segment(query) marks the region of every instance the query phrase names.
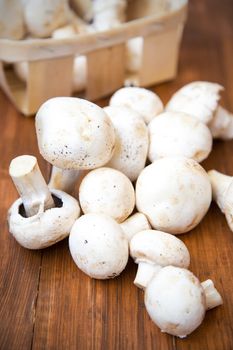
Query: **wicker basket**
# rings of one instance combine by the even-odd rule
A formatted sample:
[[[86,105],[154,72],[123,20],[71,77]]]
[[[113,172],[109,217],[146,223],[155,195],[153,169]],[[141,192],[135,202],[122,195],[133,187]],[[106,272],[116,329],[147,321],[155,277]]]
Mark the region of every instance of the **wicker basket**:
[[[154,15],[154,0],[134,0],[129,2],[128,11],[130,21],[117,28],[103,32],[83,34],[74,38],[60,39],[37,39],[16,41],[4,39],[0,39],[0,85],[10,99],[20,111],[26,115],[33,115],[45,100],[55,96],[70,96],[72,92],[72,80],[73,62],[75,55],[84,54],[87,58],[87,66],[88,76],[86,88],[82,96],[90,100],[94,100],[112,93],[124,85],[126,79],[125,58],[125,44],[128,39],[140,36],[143,37],[142,65],[137,75],[137,85],[146,87],[160,82],[172,79],[176,76],[179,48],[187,12],[187,0],[170,0],[170,10],[163,16]],[[21,82],[10,68],[5,66],[4,62],[14,63],[28,60],[29,66],[29,72],[27,83]]]

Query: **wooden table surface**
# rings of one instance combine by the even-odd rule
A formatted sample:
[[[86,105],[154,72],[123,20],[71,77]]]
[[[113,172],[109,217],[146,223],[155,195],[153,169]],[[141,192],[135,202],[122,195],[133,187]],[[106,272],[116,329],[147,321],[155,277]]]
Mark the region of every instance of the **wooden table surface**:
[[[232,272],[233,260],[233,233],[229,230],[224,217],[213,203],[208,214],[197,228],[179,237],[184,240],[191,254],[191,270],[202,280],[209,278],[213,279],[224,300],[224,305],[208,312],[202,325],[191,335],[183,340],[161,333],[149,318],[145,310],[142,291],[136,288],[132,283],[136,272],[136,265],[130,260],[124,272],[117,279],[105,281],[92,280],[76,268],[69,253],[67,239],[50,248],[39,251],[31,251],[21,248],[9,234],[6,219],[8,208],[17,196],[16,192],[8,175],[9,162],[13,157],[23,154],[32,154],[37,156],[43,172],[48,179],[49,169],[44,160],[39,156],[34,127],[34,118],[26,119],[17,112],[1,91],[0,94],[1,144],[1,163],[0,192],[1,196],[0,215],[0,350],[31,349],[52,349],[56,350],[85,349],[121,349],[169,349],[228,350],[233,349],[233,276]],[[162,84],[153,88],[162,98],[165,103],[176,89],[193,80],[205,80],[217,82],[225,86],[221,103],[233,111],[233,0],[190,0],[189,16],[182,44],[178,77],[172,82]],[[216,168],[220,171],[233,175],[233,142],[223,142],[217,141],[209,158],[203,164],[206,169]],[[99,101],[99,105],[106,105],[106,101]]]

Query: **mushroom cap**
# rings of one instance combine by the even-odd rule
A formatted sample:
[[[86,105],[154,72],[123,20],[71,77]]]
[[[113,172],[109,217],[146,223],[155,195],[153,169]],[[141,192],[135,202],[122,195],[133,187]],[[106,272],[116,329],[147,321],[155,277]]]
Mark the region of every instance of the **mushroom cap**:
[[[132,39],[131,39],[126,42],[126,68],[129,72],[133,73],[138,72],[141,67],[142,62],[143,42],[143,38],[141,37],[136,37]]]
[[[80,217],[73,226],[69,238],[69,248],[74,261],[81,270],[92,278],[103,279],[113,278],[121,273],[124,269],[128,260],[128,243],[119,224],[117,224],[115,220],[105,215],[99,214],[87,214]]]
[[[80,205],[84,213],[96,213],[108,215],[113,218],[118,222],[122,222],[130,215],[134,208],[135,204],[135,194],[133,186],[129,179],[122,173],[117,170],[109,168],[98,168],[88,173],[82,180],[79,190],[79,197]]]
[[[68,24],[68,25],[61,27],[60,27],[53,31],[51,37],[55,39],[60,39],[69,38],[77,36],[78,32],[78,28],[74,25],[72,24]]]
[[[160,114],[163,110],[163,104],[159,97],[153,92],[149,90],[143,88],[135,87],[124,87],[115,92],[112,96],[110,100],[110,106],[125,106],[130,108],[134,110],[139,113],[146,123],[149,123],[156,115]]]
[[[142,262],[146,262],[153,263],[162,267],[170,265],[181,267],[188,268],[190,261],[190,257],[188,249],[182,241],[176,237],[170,234],[161,231],[151,230],[144,230],[134,235],[130,242],[130,255],[132,256],[136,263]]]
[[[8,216],[9,230],[10,232],[18,242],[22,246],[29,249],[38,249],[45,248],[52,245],[68,236],[74,221],[80,216],[80,208],[76,199],[62,191],[52,189],[50,192],[62,202],[62,207],[55,207],[45,211],[42,205],[37,214],[30,217],[21,216],[20,210],[22,205],[22,199],[20,198],[15,201],[9,210]]]
[[[233,138],[233,113],[231,113],[220,105],[219,104],[216,110],[212,119],[208,125],[209,128],[213,137],[214,138],[218,138],[224,140],[229,140]]]
[[[114,168],[124,173],[132,181],[136,180],[140,172],[145,166],[147,156],[149,139],[148,141],[148,132],[147,127],[138,113],[131,109],[123,106],[110,106],[103,108],[111,120],[114,126],[116,135],[116,140],[114,152],[112,157],[108,163],[107,166]]]
[[[77,91],[75,92],[81,91],[85,89],[87,84],[87,57],[83,55],[79,56],[76,56],[74,60],[73,71],[73,91]]]
[[[26,32],[24,21],[23,5],[21,1],[15,0],[1,0],[0,3],[0,38],[9,39],[14,39],[19,40],[23,38],[25,36]]]
[[[69,169],[80,169],[84,170],[96,168],[101,166],[108,162],[112,155],[115,142],[115,133],[114,128],[109,118],[103,110],[93,103],[79,98],[69,97],[57,97],[48,100],[41,106],[36,116],[36,129],[39,148],[41,154],[46,160],[57,167]]]
[[[231,181],[231,182],[225,193],[223,193],[223,200],[224,204],[223,207],[223,211],[226,217],[227,222],[231,230],[233,231],[233,181]],[[232,176],[231,179],[232,180],[233,180]]]
[[[184,86],[175,93],[171,98],[166,106],[166,111],[171,111],[182,112],[190,114],[194,116],[204,123],[206,124],[211,120],[216,109],[220,98],[220,91],[224,89],[221,85],[214,83],[202,81],[194,81]]]
[[[193,116],[184,113],[176,112],[165,112],[154,118],[148,125],[150,141],[148,156],[151,162],[159,158],[177,156],[182,156],[193,159],[199,162],[207,158],[212,148],[212,136],[208,127]]]
[[[148,313],[153,321],[162,331],[182,338],[194,331],[202,322],[205,315],[206,305],[204,291],[198,279],[189,271],[185,269],[171,266],[167,266],[159,271],[151,280],[149,283],[145,293],[145,305]]]
[[[199,223],[206,213],[211,202],[211,185],[207,174],[203,168],[194,160],[181,157],[172,158],[164,158],[157,160],[153,163],[145,168],[143,170],[139,176],[136,185],[136,204],[138,211],[146,215],[153,228],[175,234],[183,233],[189,231]]]
[[[71,11],[69,7],[68,0],[51,0],[47,1],[41,0],[26,0],[24,6],[24,10],[25,22],[28,30],[33,36],[38,37],[49,37],[55,29],[63,26],[68,23],[71,19]]]

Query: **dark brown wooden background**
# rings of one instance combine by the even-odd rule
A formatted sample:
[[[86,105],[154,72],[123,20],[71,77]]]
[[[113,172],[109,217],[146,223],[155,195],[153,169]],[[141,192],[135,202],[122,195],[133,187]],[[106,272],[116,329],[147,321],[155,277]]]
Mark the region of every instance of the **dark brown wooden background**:
[[[8,174],[9,161],[14,157],[23,154],[33,154],[38,156],[40,165],[48,179],[49,168],[38,154],[33,118],[27,120],[17,112],[4,95],[0,91],[0,148],[0,166],[1,170],[0,187],[0,350],[52,349],[56,350],[73,349],[121,349],[169,349],[228,350],[233,349],[233,234],[229,229],[223,216],[214,203],[201,224],[190,233],[180,236],[188,246],[191,254],[191,269],[201,280],[212,278],[223,297],[224,305],[207,313],[202,326],[186,339],[181,340],[162,333],[150,320],[144,308],[143,293],[132,284],[137,267],[131,261],[120,277],[105,282],[92,280],[77,269],[69,254],[67,240],[42,251],[29,251],[20,247],[9,234],[6,219],[8,208],[17,196]],[[162,98],[165,103],[175,90],[191,80],[207,80],[222,83],[225,87],[221,103],[233,111],[233,0],[190,0],[189,17],[181,49],[179,74],[176,80],[153,88]],[[233,142],[218,142],[214,143],[213,153],[204,164],[206,169],[215,168],[226,173],[233,175]],[[108,101],[99,101],[99,105],[105,105]]]

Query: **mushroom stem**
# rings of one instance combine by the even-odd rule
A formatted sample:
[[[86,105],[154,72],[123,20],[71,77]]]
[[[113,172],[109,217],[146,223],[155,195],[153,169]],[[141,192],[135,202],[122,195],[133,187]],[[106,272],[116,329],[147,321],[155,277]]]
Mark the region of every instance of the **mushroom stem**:
[[[149,263],[144,261],[139,261],[138,264],[138,268],[137,273],[135,278],[134,283],[137,287],[142,289],[144,290],[147,286],[149,282],[152,278],[161,268],[161,266],[154,264]]]
[[[213,118],[208,125],[212,134],[214,138],[219,138],[224,140],[228,140],[233,138],[233,114],[226,110],[226,109],[219,105],[213,117]]]
[[[45,210],[54,207],[54,202],[51,194],[38,166],[37,160],[34,156],[25,155],[14,158],[11,162],[9,170],[10,175],[21,198],[24,206],[27,217],[35,215],[38,211],[40,206],[43,205]]]
[[[208,173],[212,188],[213,198],[216,202],[220,208],[222,212],[224,212],[225,204],[225,196],[226,192],[230,185],[232,181],[232,177],[222,174],[219,172],[215,170],[210,170]]]
[[[71,169],[62,169],[54,166],[52,167],[51,176],[48,184],[49,188],[58,189],[70,194],[73,190],[78,179],[80,175],[80,171],[79,170]]]
[[[120,225],[128,241],[130,241],[135,234],[141,231],[150,229],[151,227],[145,215],[141,213],[135,213],[135,214],[131,216],[123,222]]]
[[[213,281],[210,279],[207,280],[201,283],[202,287],[203,287],[206,299],[206,310],[208,310],[223,304],[223,301],[221,296],[215,287]]]

